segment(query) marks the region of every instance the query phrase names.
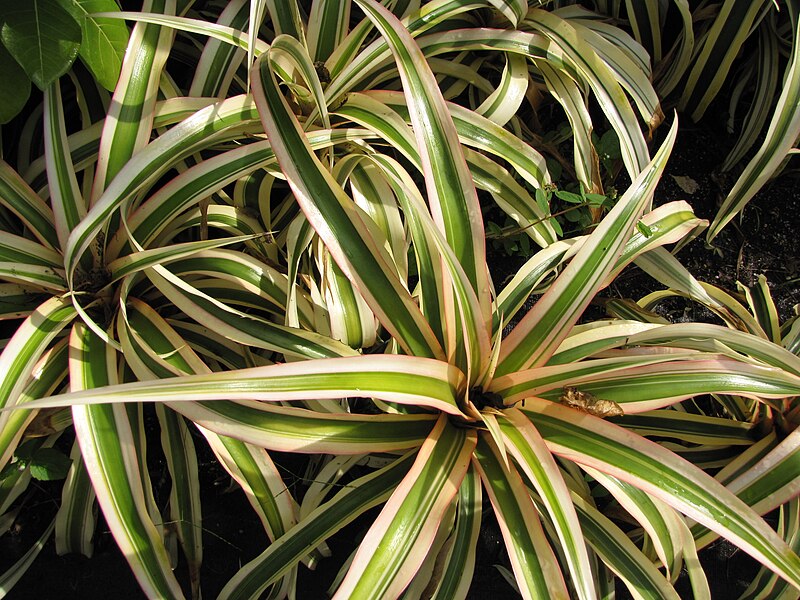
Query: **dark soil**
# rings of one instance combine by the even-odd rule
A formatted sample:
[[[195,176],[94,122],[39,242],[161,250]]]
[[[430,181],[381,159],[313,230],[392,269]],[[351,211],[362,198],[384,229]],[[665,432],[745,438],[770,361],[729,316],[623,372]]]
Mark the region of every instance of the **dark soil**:
[[[749,203],[741,214],[722,230],[708,248],[703,235],[679,251],[677,257],[698,280],[718,286],[735,296],[739,295],[737,282],[747,286],[756,285],[759,275],[765,274],[782,323],[794,315],[794,306],[800,303],[800,238],[797,234],[797,226],[800,222],[800,183],[796,173],[787,172],[765,186]],[[695,126],[684,120],[674,149],[656,192],[654,202],[655,206],[674,200],[686,200],[693,208],[696,215],[711,222],[736,178],[735,174],[718,172],[718,167],[724,159],[731,142],[719,127]],[[618,278],[610,288],[609,294],[637,299],[645,292],[653,291],[655,282],[636,268],[632,268]],[[687,176],[698,187],[692,194],[686,192],[677,182]],[[697,307],[687,307],[687,314],[683,319],[702,320],[701,316],[689,313]],[[681,321],[681,316],[673,313],[670,318]]]

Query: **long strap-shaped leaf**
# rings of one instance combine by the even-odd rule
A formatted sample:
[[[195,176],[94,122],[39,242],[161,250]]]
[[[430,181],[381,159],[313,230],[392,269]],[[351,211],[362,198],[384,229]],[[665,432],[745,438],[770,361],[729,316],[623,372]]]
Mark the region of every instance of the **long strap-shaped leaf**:
[[[599,418],[539,398],[529,398],[524,409],[543,436],[549,447],[555,454],[579,464],[585,464],[625,481],[649,493],[726,538],[800,589],[800,559],[774,531],[743,502],[718,482],[700,470],[661,446]]]
[[[600,289],[632,233],[635,224],[650,200],[677,134],[677,119],[673,124],[668,137],[651,162],[634,181],[631,186],[607,216],[589,237],[578,253],[544,295],[503,342],[497,371],[498,375],[545,363],[568,333],[570,326],[575,323],[596,292]]]
[[[121,405],[72,406],[76,435],[100,505],[116,540],[144,591],[149,597],[172,598],[183,598],[183,593],[173,573],[163,541],[149,515],[144,491],[142,487],[133,435],[125,408]],[[115,383],[117,367],[114,351],[80,322],[73,327],[70,350],[71,385],[74,390],[95,388]]]
[[[52,210],[29,186],[26,182],[8,163],[0,159],[0,205],[17,215],[34,236],[44,245],[54,249],[59,247],[58,237],[54,223],[54,216]]]
[[[194,76],[188,94],[189,96],[224,97],[230,86],[236,70],[241,64],[244,52],[238,48],[222,42],[216,39],[209,39],[204,46],[202,54],[196,65]],[[240,29],[247,24],[249,17],[249,0],[235,0],[228,3],[224,10],[220,14],[216,24]]]
[[[351,4],[351,0],[315,0],[312,5],[308,19],[307,38],[309,52],[316,61],[324,61],[328,59],[337,47],[341,44],[348,32]]]
[[[669,361],[658,361],[665,355],[656,355],[655,360],[635,355],[630,366],[606,370],[603,366],[611,366],[616,359],[603,359],[518,372],[495,380],[491,389],[504,395],[508,402],[522,400],[530,395],[552,399],[558,398],[562,387],[573,384],[597,397],[623,403],[624,412],[636,413],[665,407],[692,396],[709,393],[734,393],[756,398],[779,398],[800,394],[800,377],[778,369],[717,356],[688,354]]]
[[[517,463],[536,489],[546,509],[559,540],[568,565],[571,578],[579,598],[594,598],[598,595],[594,587],[590,561],[582,535],[578,517],[573,507],[568,489],[560,473],[557,463],[533,425],[519,410],[511,409],[503,413],[504,418],[499,420],[507,450],[515,457]]]
[[[219,595],[218,600],[256,600],[264,589],[308,554],[309,549],[317,546],[331,535],[352,521],[366,510],[386,500],[407,473],[413,463],[414,453],[409,453],[383,468],[358,479],[345,486],[332,498],[315,509],[287,533],[268,547],[266,551],[244,566],[228,583]]]
[[[444,568],[435,591],[430,597],[434,600],[453,600],[466,598],[474,573],[476,553],[476,543],[480,532],[482,508],[481,481],[476,469],[472,466],[467,472],[459,489],[458,503],[455,526],[451,536],[451,541]]]
[[[623,161],[629,174],[634,177],[645,167],[649,156],[645,141],[632,108],[626,99],[621,87],[609,68],[574,27],[553,13],[539,9],[532,9],[526,17],[526,21],[544,34],[551,41],[547,52],[557,56],[563,56],[567,65],[573,66],[591,86],[611,124],[619,136]],[[661,118],[657,115],[648,115],[655,123]]]
[[[0,261],[29,265],[47,266],[57,269],[61,267],[63,261],[61,255],[50,248],[42,245],[35,241],[27,238],[16,235],[6,230],[0,240]]]
[[[326,92],[329,102],[334,101],[371,75],[379,68],[386,65],[391,56],[386,39],[381,37],[365,48],[344,67],[341,67],[345,54],[333,66],[331,72],[335,74]],[[489,0],[434,0],[429,2],[421,9],[406,17],[404,23],[408,31],[416,37],[440,23],[468,11],[487,7],[490,3]],[[365,35],[364,31],[360,30],[354,41],[359,41],[360,37]]]
[[[59,298],[51,298],[45,302],[27,319],[19,327],[0,355],[0,408],[14,404],[25,387],[37,362],[54,338],[77,315],[70,301]],[[6,420],[0,416],[0,426]]]
[[[561,600],[569,598],[564,578],[552,549],[549,545],[531,497],[518,471],[502,457],[499,449],[488,435],[481,435],[473,462],[480,475],[498,520],[520,592],[525,599],[547,598]]]
[[[183,417],[163,405],[156,405],[156,411],[161,429],[161,441],[172,482],[169,499],[169,509],[170,519],[175,522],[178,537],[186,559],[193,598],[200,598],[200,569],[203,557],[202,531],[201,527],[202,519],[198,461],[194,442]]]
[[[150,24],[140,23],[135,26],[126,51],[119,80],[105,123],[101,140],[95,182],[92,192],[92,203],[98,200],[107,186],[133,154],[147,143],[151,134],[153,114],[161,72],[166,61],[174,34],[173,30]],[[175,14],[175,0],[147,0],[143,8],[164,14]]]
[[[794,146],[800,134],[800,109],[797,104],[798,91],[800,90],[800,24],[798,20],[799,8],[792,2],[788,2],[788,10],[793,20],[794,34],[791,59],[784,78],[783,87],[764,141],[760,149],[749,163],[724,201],[707,233],[709,243],[731,219],[742,210],[755,194],[778,169]]]
[[[121,169],[99,198],[95,201],[86,216],[70,235],[64,254],[64,265],[67,271],[67,277],[71,282],[77,262],[112,215],[130,196],[148,183],[153,183],[179,159],[218,141],[219,136],[232,129],[240,130],[258,116],[249,97],[238,96],[201,109],[137,152]]]
[[[57,553],[61,555],[69,553],[79,553],[91,558],[94,548],[92,540],[95,531],[96,509],[95,499],[96,495],[80,449],[80,445],[76,442],[73,446],[70,456],[72,463],[63,487],[60,506],[56,518],[55,540]]]
[[[582,529],[589,543],[598,556],[622,581],[628,588],[634,598],[662,598],[666,600],[676,600],[680,598],[661,572],[656,568],[651,559],[644,555],[641,551],[619,527],[588,502],[573,494],[573,501],[576,507]],[[651,595],[643,595],[646,590]]]
[[[434,219],[443,231],[473,286],[485,315],[489,313],[489,286],[485,260],[485,240],[480,209],[475,189],[461,149],[456,130],[434,76],[417,44],[408,32],[390,12],[372,0],[356,0],[386,40],[394,56],[400,75],[417,143],[428,193],[428,200]]]
[[[86,203],[83,199],[69,153],[61,94],[60,83],[57,79],[45,92],[44,106],[45,152],[51,205],[55,219],[55,224],[61,248],[65,248],[70,231],[77,225],[86,213]]]
[[[765,0],[724,0],[708,32],[703,38],[702,45],[686,80],[678,107],[680,111],[691,110],[691,118],[696,121],[701,118],[725,81],[735,58],[741,53],[744,42],[753,33],[753,26],[757,19],[763,15]]]
[[[375,158],[386,170],[387,175],[391,177],[393,186],[398,188],[398,197],[407,219],[415,249],[419,253],[418,266],[421,270],[427,266],[431,272],[420,272],[420,285],[436,286],[432,293],[430,289],[422,289],[422,303],[430,301],[445,314],[436,315],[447,325],[442,333],[450,343],[446,346],[451,362],[468,374],[470,386],[485,376],[490,350],[490,345],[487,328],[480,314],[481,310],[478,299],[457,257],[436,226],[416,188],[409,188],[409,183],[390,161]],[[443,281],[437,261],[449,277]]]
[[[364,357],[325,359],[258,367],[230,372],[193,375],[154,382],[146,381],[122,384],[100,389],[90,389],[31,402],[25,406],[35,408],[72,406],[76,404],[91,404],[137,402],[173,402],[227,399],[235,400],[286,401],[311,398],[322,399],[335,399],[363,396],[374,397],[385,401],[429,407],[455,415],[464,416],[455,403],[464,385],[464,375],[446,362],[405,356],[372,355]]]
[[[253,92],[265,129],[268,133],[278,160],[297,199],[309,221],[323,240],[343,272],[353,281],[381,322],[407,352],[419,356],[443,358],[444,354],[434,334],[408,292],[396,276],[391,276],[388,253],[373,241],[345,193],[314,154],[278,87],[268,59],[260,58],[254,67],[257,72],[252,78]]]
[[[259,515],[271,539],[281,536],[295,521],[293,502],[268,454],[261,448],[248,445],[236,439],[222,436],[201,428],[203,434],[222,463],[240,484]],[[175,371],[182,373],[209,373],[209,369],[170,326],[151,308],[141,301],[129,299],[126,326],[120,328],[120,336],[128,362],[139,377],[145,379],[157,374],[168,377]],[[168,428],[173,432],[168,436],[162,435],[163,442],[178,449],[169,462],[173,483],[171,502],[180,501],[180,516],[179,535],[189,556],[192,542],[198,566],[202,547],[199,537],[201,519],[196,459],[192,445],[184,451],[180,448],[184,439],[191,442],[184,424],[178,422]],[[162,410],[158,414],[162,422],[179,419],[172,411]],[[179,456],[186,465],[182,469],[176,460]]]
[[[39,398],[54,392],[67,376],[67,347],[66,340],[62,339],[46,351],[36,363],[33,370],[37,376],[28,378],[28,382],[16,400],[16,404],[24,404],[32,399]],[[38,412],[18,411],[3,416],[0,420],[0,468],[7,464],[18,445],[26,429],[36,416]]]
[[[134,238],[146,249],[166,229],[173,224],[176,216],[201,200],[220,191],[227,185],[259,169],[278,166],[269,142],[255,142],[204,160],[171,179],[137,208],[128,218],[128,226]],[[373,136],[364,130],[349,129],[342,131],[316,131],[308,134],[309,143],[315,149]],[[120,257],[129,247],[126,231],[120,230],[108,243],[107,256]]]
[[[454,427],[443,414],[431,434],[422,446],[413,465],[383,509],[358,549],[348,572],[333,598],[341,600],[347,598],[396,598],[411,580],[423,561],[436,533],[439,523],[456,493],[466,473],[477,438],[474,432]]]

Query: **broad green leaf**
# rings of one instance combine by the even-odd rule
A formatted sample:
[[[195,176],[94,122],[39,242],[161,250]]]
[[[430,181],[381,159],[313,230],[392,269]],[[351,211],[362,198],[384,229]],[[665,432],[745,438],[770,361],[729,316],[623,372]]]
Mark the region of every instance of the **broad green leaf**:
[[[20,112],[25,105],[30,95],[31,85],[30,79],[22,68],[4,46],[0,43],[0,79],[5,83],[0,89],[0,125],[8,122]]]
[[[17,2],[13,0],[4,0],[0,5],[2,11],[3,21],[0,38],[8,51],[23,68],[33,82],[42,90],[46,88],[69,69],[76,57],[81,43],[81,28],[72,16],[57,2],[50,0],[28,0],[24,2]]]
[[[65,478],[71,465],[71,460],[60,451],[53,448],[42,448],[33,455],[28,465],[33,478],[40,481],[46,481],[61,480]]]
[[[117,2],[113,0],[59,0],[60,4],[66,9],[81,26],[82,38],[79,55],[89,68],[97,82],[109,91],[113,91],[116,86],[129,37],[128,28],[119,20],[97,17],[93,13],[118,10]]]

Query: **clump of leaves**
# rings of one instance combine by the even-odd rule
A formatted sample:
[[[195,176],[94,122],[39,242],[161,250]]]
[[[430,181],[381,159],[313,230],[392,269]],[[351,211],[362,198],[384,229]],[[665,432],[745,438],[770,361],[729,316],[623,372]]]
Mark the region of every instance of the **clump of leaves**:
[[[0,356],[4,457],[9,460],[37,409],[67,409],[77,437],[65,502],[94,493],[143,590],[151,597],[182,597],[146,474],[141,403],[156,403],[165,454],[175,486],[169,504],[197,597],[202,552],[193,442],[185,429],[196,426],[246,494],[272,542],[225,585],[220,598],[293,597],[299,564],[314,564],[327,553],[326,539],[375,506],[382,507],[335,586],[337,598],[360,596],[464,598],[475,568],[475,542],[487,499],[502,529],[515,582],[524,598],[599,597],[617,577],[634,592],[678,597],[672,585],[686,563],[695,590],[708,588],[695,550],[718,534],[731,539],[791,585],[800,586],[800,559],[758,513],[784,504],[793,490],[792,461],[774,465],[775,453],[737,469],[746,479],[770,470],[756,501],[744,486],[726,489],[692,453],[715,434],[734,445],[754,445],[748,429],[686,415],[679,403],[702,393],[738,394],[762,404],[800,392],[796,356],[751,334],[707,329],[623,319],[576,325],[593,296],[633,260],[672,289],[696,284],[663,246],[681,241],[704,225],[684,202],[651,209],[651,197],[676,136],[676,123],[652,159],[635,111],[652,127],[661,119],[643,64],[603,43],[592,23],[514,2],[436,2],[387,8],[371,0],[312,3],[315,19],[304,24],[299,2],[269,3],[270,45],[257,40],[264,12],[232,2],[214,27],[202,20],[150,14],[129,15],[170,49],[170,27],[217,36],[203,50],[193,90],[204,90],[201,98],[180,96],[155,55],[149,69],[125,72],[149,80],[152,92],[135,98],[123,84],[115,101],[129,108],[146,105],[132,133],[112,103],[100,138],[97,169],[83,174],[99,191],[77,194],[69,170],[95,168],[51,126],[47,154],[48,207],[9,166],[2,181],[23,200],[5,204],[17,233],[4,252],[29,268],[3,272],[9,282],[53,296],[42,304],[21,303],[27,318]],[[598,180],[584,95],[590,89],[613,125],[632,184],[590,234],[558,242],[546,212],[516,178],[537,190],[553,182],[516,114],[527,92],[530,66],[573,120],[577,182]],[[485,261],[486,240],[477,189],[485,190],[541,248],[496,294]],[[304,453],[318,457],[314,483],[301,499],[288,490],[269,452]],[[495,90],[482,84],[480,52],[501,47],[507,67]],[[617,515],[625,507],[642,529],[613,521],[600,510],[598,487],[609,491]],[[76,290],[77,275],[101,268],[100,289]],[[91,524],[86,516],[69,523],[74,535],[56,539],[87,539]],[[531,310],[519,315],[533,289],[553,279]],[[371,471],[341,486],[341,477],[360,463]],[[782,456],[795,454],[797,441],[788,437],[773,450]],[[246,81],[239,72],[247,52],[256,58]],[[242,84],[253,96],[224,97]],[[513,319],[517,326],[503,338],[504,325]],[[155,103],[157,85],[168,100]]]
[[[32,0],[21,2],[14,0],[1,0],[0,5],[0,78],[4,83],[0,92],[0,124],[8,122],[21,111],[29,98],[32,81],[42,92],[69,70],[79,56],[98,83],[107,90],[113,91],[117,83],[129,34],[126,26],[119,20],[95,17],[93,13],[120,10],[115,0]]]

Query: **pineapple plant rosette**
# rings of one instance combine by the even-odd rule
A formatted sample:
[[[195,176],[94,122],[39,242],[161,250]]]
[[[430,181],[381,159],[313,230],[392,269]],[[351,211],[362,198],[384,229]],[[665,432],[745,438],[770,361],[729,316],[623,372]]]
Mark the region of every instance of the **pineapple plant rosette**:
[[[252,95],[220,100],[171,97],[160,109],[198,107],[130,157],[86,211],[73,220],[51,261],[63,274],[53,298],[33,310],[0,357],[11,368],[4,387],[4,411],[7,461],[36,410],[70,409],[82,462],[102,509],[146,594],[159,597],[181,596],[148,494],[141,431],[141,403],[157,403],[174,481],[197,481],[182,427],[196,425],[247,494],[273,542],[230,580],[220,598],[292,595],[298,563],[314,564],[326,552],[325,539],[374,506],[383,506],[337,584],[336,597],[465,597],[471,580],[482,513],[491,508],[502,530],[515,584],[524,597],[595,597],[610,591],[617,576],[635,593],[677,597],[673,584],[685,563],[696,596],[709,596],[695,549],[722,534],[790,585],[800,585],[800,561],[789,545],[797,526],[790,523],[778,534],[757,515],[780,506],[790,515],[796,493],[795,433],[738,467],[737,476],[717,481],[690,452],[647,436],[722,447],[755,445],[750,424],[666,410],[702,393],[736,395],[769,407],[799,393],[798,357],[755,334],[722,327],[644,322],[641,309],[623,319],[576,325],[588,303],[631,260],[677,291],[696,294],[701,287],[662,246],[690,237],[702,224],[684,202],[651,209],[652,195],[675,138],[676,123],[652,161],[630,105],[597,53],[577,67],[568,51],[573,30],[539,10],[531,17],[552,34],[473,27],[423,35],[426,13],[412,13],[405,24],[375,2],[358,0],[366,17],[322,70],[313,62],[294,3],[267,5],[278,35],[268,47],[226,25],[213,26],[177,17],[139,15],[141,30],[159,23],[217,35],[260,55],[250,72]],[[430,65],[436,52],[490,48],[494,41],[510,53],[564,69],[548,79],[567,85],[566,73],[583,78],[613,112],[633,184],[590,235],[556,242],[544,211],[490,154],[535,188],[548,182],[541,156],[484,116],[445,101]],[[476,186],[504,202],[543,247],[497,295],[485,263],[485,239]],[[268,451],[319,454],[322,463],[302,500],[291,497]],[[642,528],[630,535],[601,512],[595,498],[602,487]],[[353,89],[360,76],[396,69],[402,91]],[[76,286],[102,231],[104,235],[100,286]],[[193,485],[177,486],[172,507],[185,506],[180,521],[199,523]],[[198,84],[223,95],[236,71],[216,67]],[[241,3],[224,16],[229,24],[255,18],[262,5]],[[513,24],[529,14],[523,5],[496,3]],[[344,474],[359,462],[375,470],[339,486]],[[453,19],[471,4],[432,2]],[[380,36],[360,52],[361,31],[375,27]],[[234,183],[230,204],[204,202],[212,192],[223,197]],[[180,173],[158,189],[150,189],[172,166]],[[533,291],[545,292],[524,315],[517,315]],[[351,3],[321,2],[325,15]],[[262,243],[264,226],[274,230],[276,245]],[[184,553],[201,547],[183,531]],[[50,396],[66,375],[71,391]],[[727,316],[731,308],[713,297],[709,301]],[[323,28],[307,33],[322,45]],[[47,172],[51,196],[59,180]],[[86,540],[87,518],[77,530]],[[208,240],[208,230],[228,233]]]

